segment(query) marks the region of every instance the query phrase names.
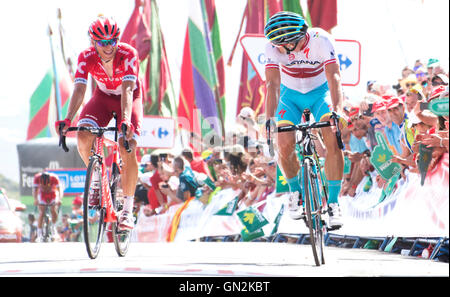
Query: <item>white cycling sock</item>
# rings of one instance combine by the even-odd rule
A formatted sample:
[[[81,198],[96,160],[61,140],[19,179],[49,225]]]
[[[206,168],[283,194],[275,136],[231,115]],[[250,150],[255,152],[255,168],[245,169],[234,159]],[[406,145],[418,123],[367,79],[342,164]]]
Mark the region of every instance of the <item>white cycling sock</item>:
[[[124,202],[123,209],[124,211],[128,211],[130,213],[134,212],[133,211],[134,197],[132,196],[124,196]]]

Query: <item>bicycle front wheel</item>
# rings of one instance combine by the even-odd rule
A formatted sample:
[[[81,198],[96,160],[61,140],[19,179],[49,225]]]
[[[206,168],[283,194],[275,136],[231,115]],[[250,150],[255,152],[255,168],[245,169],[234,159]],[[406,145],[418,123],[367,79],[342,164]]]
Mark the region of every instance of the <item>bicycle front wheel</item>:
[[[123,206],[123,193],[121,183],[121,178],[120,171],[116,163],[113,163],[112,171],[111,186],[111,192],[114,209],[117,215],[122,210]],[[131,231],[127,230],[118,230],[118,223],[115,221],[112,225],[112,234],[113,240],[117,254],[121,257],[125,256],[128,250],[130,242],[131,236]]]
[[[101,178],[102,174],[102,165],[97,157],[93,156],[89,163],[86,176],[83,203],[83,231],[87,252],[90,258],[94,259],[98,256],[103,238],[105,226],[105,210],[102,206],[101,202],[102,196]]]
[[[325,263],[323,250],[324,244],[324,230],[325,226],[322,221],[321,216],[321,208],[319,191],[316,183],[317,175],[313,170],[313,165],[310,159],[306,158],[304,161],[304,188],[305,198],[306,218],[310,236],[310,243],[312,247],[314,259],[317,267]]]
[[[51,242],[51,237],[50,222],[50,218],[47,212],[49,211],[46,208],[44,216],[42,229],[43,231],[43,242]]]

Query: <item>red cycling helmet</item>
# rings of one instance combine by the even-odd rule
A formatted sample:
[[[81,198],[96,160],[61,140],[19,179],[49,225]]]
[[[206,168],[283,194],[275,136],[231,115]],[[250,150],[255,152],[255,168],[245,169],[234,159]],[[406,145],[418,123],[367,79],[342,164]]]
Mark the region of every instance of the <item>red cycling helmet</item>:
[[[95,40],[109,40],[118,38],[120,34],[120,30],[115,20],[114,19],[102,16],[99,16],[96,20],[92,22],[89,28],[88,32],[90,37]]]

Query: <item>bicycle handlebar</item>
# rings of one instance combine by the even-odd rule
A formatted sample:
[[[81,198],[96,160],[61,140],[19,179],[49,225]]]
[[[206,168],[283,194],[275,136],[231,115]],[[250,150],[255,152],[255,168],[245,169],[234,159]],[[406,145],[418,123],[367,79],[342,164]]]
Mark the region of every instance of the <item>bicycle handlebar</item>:
[[[295,125],[277,127],[276,132],[280,133],[281,132],[286,132],[298,130],[302,131],[306,131],[310,129],[317,128],[322,128],[332,126],[336,126],[336,136],[338,147],[342,150],[344,147],[341,137],[341,132],[338,124],[339,120],[339,116],[334,112],[332,112],[331,119],[333,119],[335,123],[333,124],[329,121],[315,122],[311,124],[307,123],[303,123]],[[271,134],[271,129],[273,122],[269,119],[266,123],[267,139],[267,143],[269,146],[269,152],[272,157],[274,156],[273,143],[270,136]]]
[[[117,131],[117,128],[113,127],[86,127],[80,126],[82,127],[69,127],[66,132],[77,131],[88,131],[96,135],[102,135],[104,132],[109,131]],[[66,135],[62,135],[62,128],[64,127],[64,123],[60,123],[59,128],[59,136],[60,134],[59,142],[59,146],[61,146],[65,152],[66,152],[70,151],[66,144]]]

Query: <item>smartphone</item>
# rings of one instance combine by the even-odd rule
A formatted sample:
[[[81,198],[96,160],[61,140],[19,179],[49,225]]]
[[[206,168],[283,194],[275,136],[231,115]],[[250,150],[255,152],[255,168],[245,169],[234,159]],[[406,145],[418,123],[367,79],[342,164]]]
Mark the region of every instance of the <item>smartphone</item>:
[[[428,104],[430,103],[426,102],[420,102],[420,110],[422,111],[428,109]]]
[[[370,107],[365,111],[364,110],[363,115],[367,116],[371,117],[369,116],[373,116],[372,110],[373,106],[372,102],[371,104],[367,105]]]

